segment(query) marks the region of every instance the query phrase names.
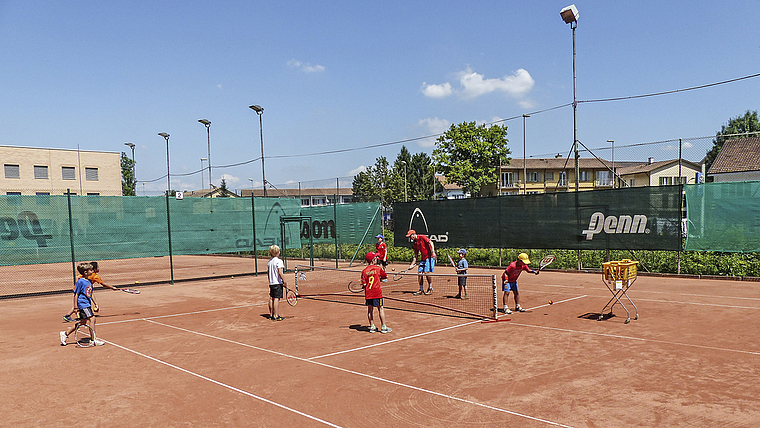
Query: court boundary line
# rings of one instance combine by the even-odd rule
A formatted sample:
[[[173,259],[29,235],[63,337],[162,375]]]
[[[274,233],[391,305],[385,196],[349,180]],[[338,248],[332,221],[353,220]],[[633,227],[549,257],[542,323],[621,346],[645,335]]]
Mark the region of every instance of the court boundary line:
[[[315,421],[320,422],[331,427],[342,428],[341,426],[332,423],[289,407],[241,389],[232,386],[170,363],[115,343],[111,341],[106,342],[116,347],[161,364],[212,383],[261,401],[291,412]]]
[[[327,368],[363,377],[428,394],[451,400],[460,402],[531,420],[565,428],[574,428],[574,427],[528,415],[473,401],[423,388],[405,384],[395,381],[324,363],[320,361],[316,361],[263,348],[225,338],[183,328],[151,320],[145,320],[145,321],[170,328],[205,337],[226,342],[233,344],[300,361],[318,365]],[[152,357],[145,355],[146,357],[164,364],[170,365]],[[130,351],[129,349],[119,346],[124,349]]]

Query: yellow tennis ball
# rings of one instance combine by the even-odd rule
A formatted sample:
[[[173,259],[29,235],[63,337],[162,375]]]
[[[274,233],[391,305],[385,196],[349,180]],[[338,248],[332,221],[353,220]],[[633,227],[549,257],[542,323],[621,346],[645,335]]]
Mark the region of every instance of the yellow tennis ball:
[[[231,276],[231,279],[234,279],[234,276]]]
[[[136,284],[138,284],[140,282],[136,280],[135,283]]]
[[[392,267],[392,271],[395,271],[395,267]]]

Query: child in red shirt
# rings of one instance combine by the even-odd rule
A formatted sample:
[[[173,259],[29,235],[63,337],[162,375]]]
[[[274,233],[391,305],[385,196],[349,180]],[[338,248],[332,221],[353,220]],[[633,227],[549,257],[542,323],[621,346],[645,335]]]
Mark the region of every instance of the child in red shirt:
[[[370,333],[375,333],[377,329],[374,323],[374,308],[377,307],[379,316],[381,323],[381,333],[388,333],[393,330],[386,326],[381,283],[387,276],[386,272],[380,267],[378,256],[375,252],[368,252],[365,258],[369,265],[361,272],[361,283],[365,291],[365,298],[368,320],[370,325],[369,329]]]
[[[388,263],[387,260],[387,245],[384,241],[384,237],[381,233],[375,237],[378,241],[376,245],[376,253],[380,264],[383,268],[385,271]]]
[[[510,291],[514,292],[515,307],[515,311],[522,312],[526,311],[520,306],[520,301],[519,292],[517,284],[517,279],[522,271],[526,271],[537,274],[540,272],[529,267],[530,263],[529,256],[525,253],[520,253],[517,260],[509,264],[502,275],[503,305],[505,314],[511,314],[512,312],[508,306],[508,298]]]

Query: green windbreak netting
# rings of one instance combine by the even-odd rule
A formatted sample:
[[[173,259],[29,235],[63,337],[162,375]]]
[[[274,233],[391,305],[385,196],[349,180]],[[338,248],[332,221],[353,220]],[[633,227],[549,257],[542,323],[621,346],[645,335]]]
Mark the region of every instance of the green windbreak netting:
[[[303,224],[301,228],[301,238],[304,242],[308,242],[309,234],[313,235],[314,243],[336,243],[336,233],[338,243],[351,243],[356,244],[376,242],[375,236],[381,232],[381,217],[378,203],[355,203],[332,206],[301,208],[301,216],[310,216],[312,220],[310,225]]]
[[[760,252],[760,181],[746,182],[708,183],[684,186],[685,190],[687,210],[687,235],[685,250],[694,251],[749,252]]]
[[[651,249],[676,250],[680,248],[680,216],[681,186],[659,186],[592,191],[489,198],[415,202],[394,204],[395,237],[397,245],[406,241],[405,233],[410,228],[427,235],[441,247],[474,247],[578,249]]]

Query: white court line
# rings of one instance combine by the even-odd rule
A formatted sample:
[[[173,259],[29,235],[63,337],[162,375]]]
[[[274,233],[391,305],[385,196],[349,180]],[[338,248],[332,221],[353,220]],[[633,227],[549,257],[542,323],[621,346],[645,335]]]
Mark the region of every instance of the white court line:
[[[743,300],[760,301],[760,297],[741,297],[733,296],[713,295],[691,294],[687,293],[685,294],[673,292],[649,290],[643,290],[640,288],[636,288],[634,292],[639,293],[666,294],[672,295],[674,294],[681,297],[704,297],[714,299],[730,299]],[[541,284],[537,286],[561,288],[584,289],[584,290],[588,288],[586,287],[575,286],[567,285],[545,284]],[[604,289],[600,287],[599,291],[603,291]],[[536,290],[531,291],[542,292]],[[689,303],[688,301],[683,303]]]
[[[331,365],[325,363],[266,349],[240,342],[187,329],[151,320],[146,321],[159,325],[193,334],[238,345],[304,362],[315,364],[324,367],[386,383],[405,388],[472,405],[504,413],[555,426],[567,428],[573,428],[573,427],[555,422],[484,404],[414,386],[367,374]],[[146,357],[150,359],[170,366],[219,384],[225,386],[225,385],[170,364],[157,359],[120,346],[119,347],[124,349]],[[259,398],[251,393],[245,393],[248,395]]]
[[[326,421],[278,403],[226,384],[199,374],[156,358],[120,345],[110,341],[106,342],[110,344],[124,350],[146,358],[164,365],[207,381],[253,398],[305,417],[332,427],[341,428],[340,426]]]
[[[204,310],[181,313],[148,317],[135,318],[124,320],[105,322],[98,322],[97,325],[106,325],[123,323],[139,321],[148,321],[152,319],[158,319],[175,317],[188,315],[192,315],[206,313],[229,310],[232,309],[237,309],[256,306],[262,306],[268,303],[254,303],[256,304],[251,304],[228,307]]]

